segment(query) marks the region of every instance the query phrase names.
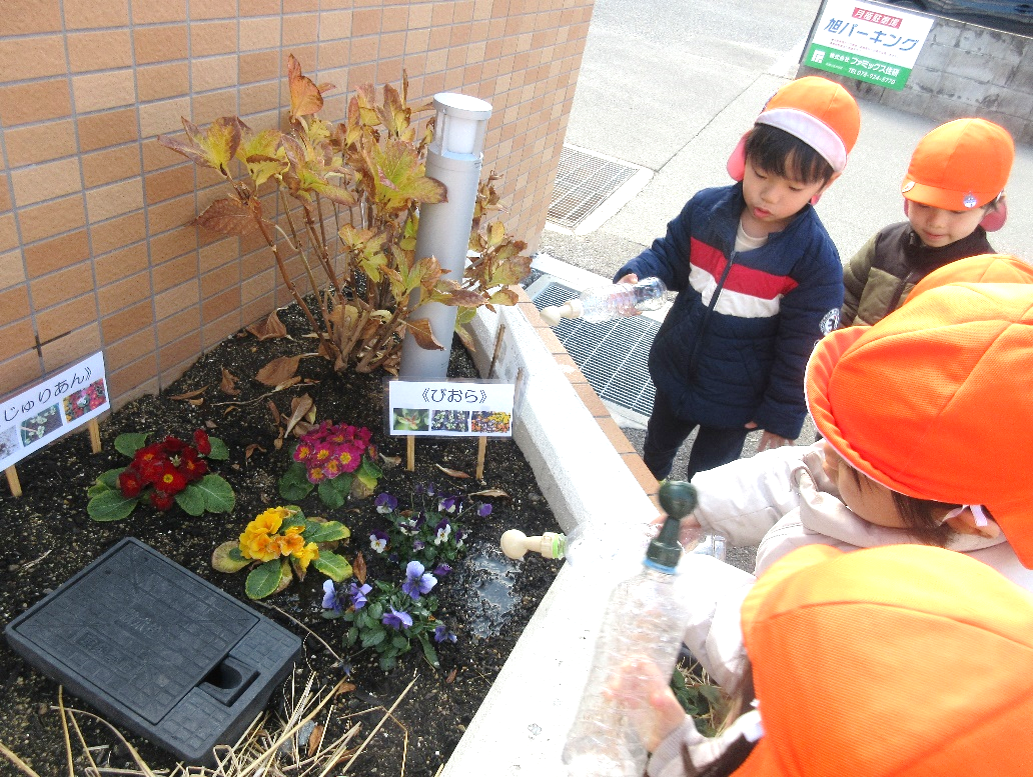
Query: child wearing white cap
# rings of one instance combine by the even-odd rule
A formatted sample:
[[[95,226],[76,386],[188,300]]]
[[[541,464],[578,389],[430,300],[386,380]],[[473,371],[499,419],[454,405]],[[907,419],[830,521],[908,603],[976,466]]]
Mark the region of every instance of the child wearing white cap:
[[[615,278],[624,283],[655,275],[678,294],[649,351],[649,370],[657,391],[644,445],[644,462],[657,479],[667,478],[678,449],[694,428],[699,430],[689,458],[688,476],[738,458],[748,431],[762,429],[760,449],[788,444],[799,435],[806,412],[802,388],[805,364],[815,341],[838,326],[843,290],[840,256],[812,205],[844,168],[859,131],[859,110],[852,96],[840,85],[821,77],[807,77],[788,83],[773,96],[729,160],[729,172],[738,184],[699,191],[668,226],[666,235],[617,271]]]

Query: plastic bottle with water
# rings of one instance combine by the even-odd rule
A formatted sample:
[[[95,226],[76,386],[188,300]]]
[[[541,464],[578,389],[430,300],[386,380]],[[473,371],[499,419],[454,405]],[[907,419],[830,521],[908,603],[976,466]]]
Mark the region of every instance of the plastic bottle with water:
[[[683,481],[667,481],[661,486],[659,498],[667,517],[660,532],[649,545],[641,572],[616,586],[609,600],[597,642],[593,663],[574,722],[561,755],[571,777],[641,777],[649,755],[634,724],[634,715],[647,701],[629,699],[623,690],[619,699],[612,692],[619,686],[626,687],[627,677],[637,659],[652,664],[663,677],[671,677],[679,653],[687,612],[686,603],[675,594],[675,569],[682,554],[678,539],[680,519],[695,508],[696,495],[694,487]]]
[[[562,318],[578,318],[590,322],[599,322],[615,318],[631,316],[638,311],[658,310],[663,304],[667,286],[657,277],[648,277],[634,284],[622,283],[585,289],[579,296],[560,306],[547,306],[540,311],[543,319],[549,326],[556,326]]]

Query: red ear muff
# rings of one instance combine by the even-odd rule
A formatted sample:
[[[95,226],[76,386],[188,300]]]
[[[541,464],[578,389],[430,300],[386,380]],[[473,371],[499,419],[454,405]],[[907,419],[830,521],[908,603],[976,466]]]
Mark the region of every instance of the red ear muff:
[[[745,149],[745,143],[746,137],[749,133],[748,132],[743,134],[735,148],[728,159],[726,169],[731,178],[736,181],[741,181],[744,179],[746,158]]]
[[[996,208],[987,212],[979,224],[988,232],[993,232],[1002,228],[1006,222],[1007,216],[1007,208],[1005,195],[1003,193],[997,198]]]

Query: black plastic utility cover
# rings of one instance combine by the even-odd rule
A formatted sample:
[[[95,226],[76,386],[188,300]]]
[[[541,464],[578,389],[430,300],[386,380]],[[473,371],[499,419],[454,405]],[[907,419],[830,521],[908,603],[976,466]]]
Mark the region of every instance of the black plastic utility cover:
[[[191,763],[212,764],[214,744],[234,742],[267,702],[272,692],[291,670],[301,651],[301,639],[136,539],[127,537],[6,626],[5,635],[12,647],[30,663],[105,714],[111,723],[126,727]]]

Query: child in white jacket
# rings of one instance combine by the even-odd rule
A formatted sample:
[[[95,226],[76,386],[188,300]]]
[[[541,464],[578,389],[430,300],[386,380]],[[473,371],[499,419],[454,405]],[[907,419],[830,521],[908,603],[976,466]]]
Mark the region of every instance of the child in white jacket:
[[[961,260],[930,274],[914,291],[904,306],[873,327],[853,327],[832,333],[818,344],[808,366],[806,392],[810,411],[824,439],[812,446],[774,449],[694,476],[700,506],[682,525],[724,535],[730,545],[758,545],[756,575],[797,546],[819,543],[846,550],[904,543],[937,545],[965,553],[989,565],[1025,589],[1033,591],[1033,495],[1027,469],[1033,446],[1028,430],[1033,417],[1033,370],[1033,269],[1014,257],[987,255]],[[685,636],[686,645],[720,684],[729,683],[743,660],[739,608],[755,577],[704,557],[683,565],[683,584],[694,602],[694,617]]]

